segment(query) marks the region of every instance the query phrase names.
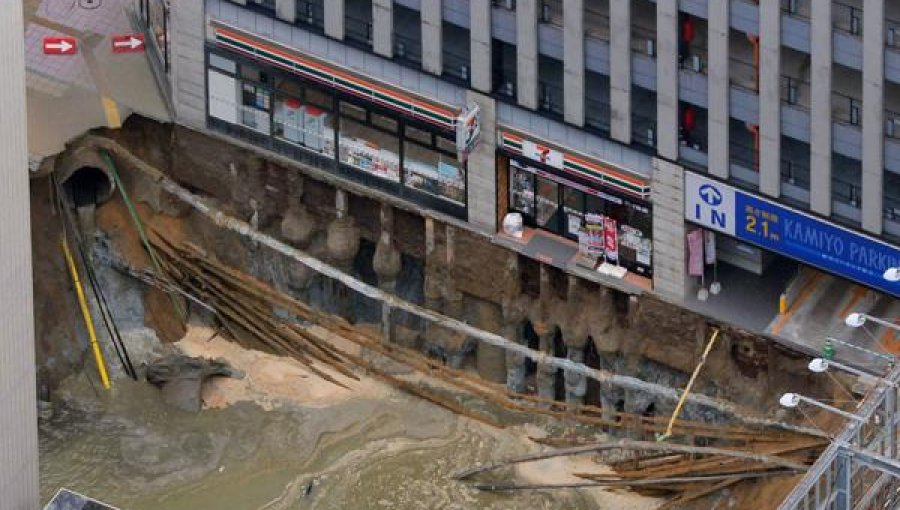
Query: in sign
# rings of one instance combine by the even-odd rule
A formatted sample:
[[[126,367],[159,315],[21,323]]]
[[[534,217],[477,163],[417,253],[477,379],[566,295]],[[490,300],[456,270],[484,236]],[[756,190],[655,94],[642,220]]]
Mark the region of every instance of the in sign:
[[[112,36],[112,49],[114,53],[144,52],[145,47],[143,34],[124,34]]]
[[[44,37],[42,40],[42,45],[43,53],[47,55],[74,55],[77,51],[77,43],[75,38],[71,37]]]

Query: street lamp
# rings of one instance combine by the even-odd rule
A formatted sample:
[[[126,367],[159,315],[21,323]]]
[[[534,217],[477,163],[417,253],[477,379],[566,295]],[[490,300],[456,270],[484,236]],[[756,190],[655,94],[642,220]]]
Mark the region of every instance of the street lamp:
[[[883,278],[889,282],[895,283],[900,281],[900,267],[891,267],[884,271]]]
[[[808,366],[809,370],[815,373],[825,373],[829,368],[833,367],[837,369],[860,377],[864,382],[877,384],[878,382],[882,382],[887,385],[897,389],[897,384],[885,379],[844,364],[832,360],[828,360],[821,358],[815,358],[809,362]]]
[[[819,408],[827,411],[861,423],[866,423],[866,419],[856,415],[817,401],[811,398],[795,393],[785,393],[779,400],[780,405],[786,408],[796,408],[802,402]]]
[[[866,322],[871,321],[878,324],[895,330],[900,332],[900,325],[862,313],[855,312],[849,314],[845,319],[845,325],[852,328],[858,328],[864,325]]]

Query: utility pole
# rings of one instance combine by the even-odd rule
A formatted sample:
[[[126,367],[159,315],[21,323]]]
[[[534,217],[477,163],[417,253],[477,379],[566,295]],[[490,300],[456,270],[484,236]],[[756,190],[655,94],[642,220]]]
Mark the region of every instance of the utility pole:
[[[4,207],[0,222],[0,506],[14,510],[32,510],[39,507],[38,455],[31,244],[24,43],[23,1],[6,1],[0,9],[0,60],[3,64],[4,74],[0,88],[0,202]]]

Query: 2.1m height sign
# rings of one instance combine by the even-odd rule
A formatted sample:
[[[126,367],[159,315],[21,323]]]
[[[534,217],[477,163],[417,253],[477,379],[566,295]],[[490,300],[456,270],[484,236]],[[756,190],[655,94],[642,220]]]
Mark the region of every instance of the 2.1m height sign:
[[[882,276],[887,268],[900,266],[900,248],[755,195],[750,194],[718,181],[690,172],[685,172],[685,218],[689,221],[816,267],[888,293],[900,298],[900,283],[887,282]]]

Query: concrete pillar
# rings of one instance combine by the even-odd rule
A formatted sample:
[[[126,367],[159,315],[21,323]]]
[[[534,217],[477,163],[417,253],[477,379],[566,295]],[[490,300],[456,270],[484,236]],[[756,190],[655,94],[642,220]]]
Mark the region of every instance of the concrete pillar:
[[[781,67],[780,56],[781,34],[781,3],[771,2],[760,2],[759,8],[760,16],[760,73],[759,96],[759,133],[760,137],[759,172],[759,184],[761,193],[774,197],[780,196],[780,169],[781,163],[780,152],[781,120],[780,116],[781,104]]]
[[[276,0],[275,7],[276,17],[288,23],[294,23],[296,20],[296,0]]]
[[[579,373],[571,371],[564,371],[566,393],[565,396],[567,404],[574,404],[579,405],[584,404],[585,397],[587,390],[587,378],[583,375]],[[568,347],[567,352],[567,358],[574,363],[584,364],[584,348],[578,348]]]
[[[566,122],[582,127],[584,123],[585,89],[584,26],[584,0],[563,0],[563,13],[564,77],[564,117]]]
[[[0,193],[5,206],[3,220],[0,224],[0,287],[0,300],[3,304],[0,325],[0,405],[0,490],[4,508],[19,510],[40,508],[39,493],[34,332],[31,248],[24,45],[23,10],[21,2],[12,2],[0,9],[0,58],[5,67],[4,87],[0,91]]]
[[[172,61],[171,72],[172,105],[178,122],[196,129],[206,129],[206,100],[204,38],[206,32],[203,2],[173,2],[170,8]]]
[[[537,109],[538,103],[538,4],[538,0],[518,0],[516,4],[517,68],[516,83],[518,104],[528,109]]]
[[[863,77],[862,148],[862,228],[874,234],[881,234],[883,225],[883,198],[884,146],[884,35],[885,0],[865,0],[863,12]]]
[[[324,2],[324,30],[326,35],[335,39],[343,40],[345,31],[345,0],[328,0]]]
[[[421,0],[421,23],[422,45],[422,66],[425,71],[438,75],[442,74],[443,63],[442,54],[443,41],[442,18],[442,0]]]
[[[470,5],[470,62],[471,88],[489,94],[492,90],[492,49],[491,26],[491,0],[471,0]]]
[[[481,143],[469,156],[467,164],[468,179],[467,184],[468,219],[470,226],[484,233],[493,234],[497,232],[497,195],[496,152],[496,115],[495,100],[491,97],[470,90],[466,92],[466,105],[479,105],[481,112]],[[506,193],[506,189],[499,192]]]
[[[658,49],[657,60],[657,83],[665,85],[657,87],[657,152],[661,157],[671,160],[677,160],[679,152],[678,122],[679,116],[678,87],[679,69],[678,54],[679,28],[678,4],[677,0],[657,0],[657,45]]]
[[[626,144],[630,144],[632,131],[631,96],[631,86],[632,82],[631,71],[631,0],[610,0],[610,26],[617,28],[610,31],[610,132],[613,139]]]
[[[678,299],[683,298],[686,293],[686,273],[684,205],[684,172],[680,166],[655,157],[652,182],[653,220],[652,224],[653,236],[652,264],[653,268],[653,285],[655,291],[665,296]]]
[[[373,258],[373,269],[378,277],[379,287],[386,292],[394,293],[398,277],[402,268],[401,254],[392,241],[393,229],[393,208],[387,204],[381,204],[380,216],[381,231]]]
[[[831,104],[832,90],[832,2],[812,2],[810,6],[811,10],[811,68],[810,91],[811,95],[810,112],[810,206],[813,211],[826,216],[831,215],[832,197],[832,108]]]
[[[373,51],[377,54],[381,55],[387,58],[392,58],[393,54],[393,0],[373,0],[372,5],[373,11],[372,16],[373,24],[372,28],[373,32]]]
[[[708,131],[711,135],[708,139],[708,169],[711,174],[725,179],[729,177],[730,159],[730,119],[729,96],[730,87],[729,64],[730,57],[729,38],[729,2],[709,2],[708,19]]]

